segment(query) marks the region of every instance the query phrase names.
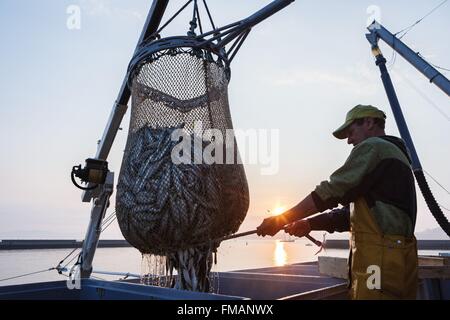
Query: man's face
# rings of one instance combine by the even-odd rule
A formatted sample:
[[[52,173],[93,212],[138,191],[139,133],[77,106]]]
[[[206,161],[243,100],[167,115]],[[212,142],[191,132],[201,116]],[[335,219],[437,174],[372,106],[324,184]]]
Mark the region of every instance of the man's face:
[[[371,136],[370,131],[373,126],[373,124],[371,120],[366,118],[362,124],[357,124],[356,121],[354,122],[348,127],[347,132],[347,143],[352,145],[355,146],[366,139]]]

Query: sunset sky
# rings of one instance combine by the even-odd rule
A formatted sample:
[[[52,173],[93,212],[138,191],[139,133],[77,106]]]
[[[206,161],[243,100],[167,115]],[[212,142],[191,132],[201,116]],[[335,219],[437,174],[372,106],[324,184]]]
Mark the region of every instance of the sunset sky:
[[[151,4],[151,0],[38,0],[1,0],[0,5],[0,37],[2,44],[0,55],[0,144],[2,152],[0,159],[0,238],[83,238],[89,220],[90,204],[80,202],[81,192],[71,184],[70,173],[72,167],[95,155],[97,142],[101,137],[111,109]],[[251,230],[278,207],[289,208],[297,203],[344,162],[352,148],[344,141],[336,140],[330,133],[344,121],[346,111],[357,104],[373,104],[387,112],[387,134],[399,135],[369,45],[365,37],[369,6],[378,6],[381,23],[392,32],[400,31],[427,13],[442,1],[393,1],[377,0],[327,1],[297,0],[285,9],[255,27],[233,62],[229,93],[230,105],[234,127],[240,129],[280,129],[279,170],[275,175],[261,175],[261,164],[246,165],[251,202],[248,214],[240,231]],[[393,59],[392,50],[382,43],[381,48],[386,58],[397,93],[424,169],[449,190],[450,186],[450,103],[448,97],[398,55]],[[410,31],[402,40],[432,63],[450,69],[450,3],[446,3]],[[209,5],[217,25],[223,25],[245,17],[271,1],[227,1],[209,0]],[[117,180],[128,129],[129,111],[123,122],[108,160]],[[416,231],[438,227],[418,192],[419,205]],[[186,34],[190,13],[185,13],[170,26],[162,36]],[[81,14],[80,29],[68,30],[66,23],[69,16],[66,11],[69,5],[79,6]],[[450,195],[429,178],[430,186],[441,206],[450,209]],[[121,238],[116,222],[102,235],[103,239]],[[170,1],[166,18],[186,1]]]

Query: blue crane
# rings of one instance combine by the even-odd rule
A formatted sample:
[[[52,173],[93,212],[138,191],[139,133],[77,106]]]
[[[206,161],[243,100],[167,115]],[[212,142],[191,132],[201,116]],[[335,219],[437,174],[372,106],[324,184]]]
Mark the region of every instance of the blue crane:
[[[393,84],[386,66],[386,61],[378,45],[378,41],[381,39],[417,69],[421,73],[450,97],[450,81],[441,73],[417,53],[412,50],[393,34],[386,29],[378,21],[375,21],[368,27],[369,33],[365,36],[371,45],[373,55],[375,56],[376,64],[379,68],[381,73],[381,77],[398,129],[410,152],[412,160],[412,168],[417,182],[427,204],[431,212],[440,226],[450,238],[450,224],[433,195],[426,180],[423,170],[407,125]]]

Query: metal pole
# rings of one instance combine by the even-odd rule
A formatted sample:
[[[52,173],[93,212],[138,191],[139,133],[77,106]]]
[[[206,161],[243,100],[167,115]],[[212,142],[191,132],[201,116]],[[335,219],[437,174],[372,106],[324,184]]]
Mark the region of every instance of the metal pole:
[[[268,18],[277,12],[281,10],[296,0],[275,0],[266,6],[245,19],[240,21],[238,26],[234,28],[237,29],[217,43],[216,47],[223,47],[227,44],[234,39],[239,36],[239,34],[245,30],[250,28],[264,20]]]
[[[111,275],[118,276],[123,276],[126,278],[131,277],[135,278],[139,278],[142,276],[138,274],[135,274],[127,272],[111,272],[107,271],[93,270],[92,273],[95,274]]]
[[[375,21],[368,27],[370,34],[366,35],[367,38],[375,48],[378,37],[388,44],[391,48],[397,52],[411,64],[421,73],[448,95],[450,97],[450,81],[442,74],[422,58],[417,53],[412,50],[393,34],[386,29],[380,24]]]
[[[127,106],[131,93],[127,85],[128,73],[124,78],[117,98],[114,104],[105,128],[101,139],[98,145],[95,159],[99,159],[106,160],[108,156],[122,120],[127,110]],[[136,46],[135,51],[136,52],[142,43],[151,35],[156,32],[160,24],[169,0],[154,0],[148,15],[141,34]],[[98,194],[98,190],[94,190],[90,191],[84,191],[82,194],[82,202],[88,202]],[[87,187],[92,186],[89,183]]]
[[[135,51],[136,52],[140,45],[152,34],[156,31],[161,21],[169,0],[154,0],[148,15],[141,34],[136,46]],[[115,118],[115,108],[114,106],[113,112],[108,123],[97,151],[96,158],[106,160],[117,132],[118,126],[123,117],[123,115],[120,111]],[[116,101],[115,106],[126,106],[129,100],[131,93],[127,85],[127,77],[126,75],[123,81]],[[117,126],[110,126],[110,124],[117,124]]]
[[[99,197],[94,199],[91,211],[91,217],[84,241],[81,253],[81,278],[88,278],[92,272],[92,263],[98,244],[101,232],[101,224],[106,211],[109,205],[109,199],[113,192],[114,182],[114,173],[109,171],[105,183],[105,184],[101,186],[101,193]]]
[[[379,50],[377,52],[375,49],[376,55],[376,64],[379,68],[381,73],[381,77],[394,117],[401,136],[405,142],[411,156],[413,170],[422,169],[422,167],[419,159],[412,139],[407,125],[400,106],[392,81],[388,72],[385,64],[386,60]]]

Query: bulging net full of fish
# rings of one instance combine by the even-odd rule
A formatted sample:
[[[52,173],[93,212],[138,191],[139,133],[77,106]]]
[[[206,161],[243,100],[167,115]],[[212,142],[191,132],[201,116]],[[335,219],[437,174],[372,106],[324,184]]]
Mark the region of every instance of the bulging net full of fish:
[[[193,160],[202,158],[203,151],[216,139],[211,135],[204,135],[196,130],[196,126],[201,125],[202,130],[214,129],[225,137],[227,130],[232,129],[227,90],[228,82],[224,68],[221,64],[190,52],[182,51],[170,54],[162,54],[156,59],[143,63],[135,73],[132,82],[132,101],[130,127],[118,182],[116,200],[116,211],[121,232],[127,241],[143,253],[161,257],[165,268],[156,268],[165,281],[158,280],[158,284],[196,291],[206,291],[210,289],[209,278],[213,253],[218,247],[220,238],[236,232],[244,219],[249,206],[249,191],[243,165],[235,162],[240,157],[234,138],[232,148],[224,147],[225,153],[232,153],[233,164],[211,163]],[[192,161],[174,161],[174,148],[180,147],[182,139],[185,146],[183,156],[190,155]],[[183,132],[183,138],[174,139],[174,133]]]

